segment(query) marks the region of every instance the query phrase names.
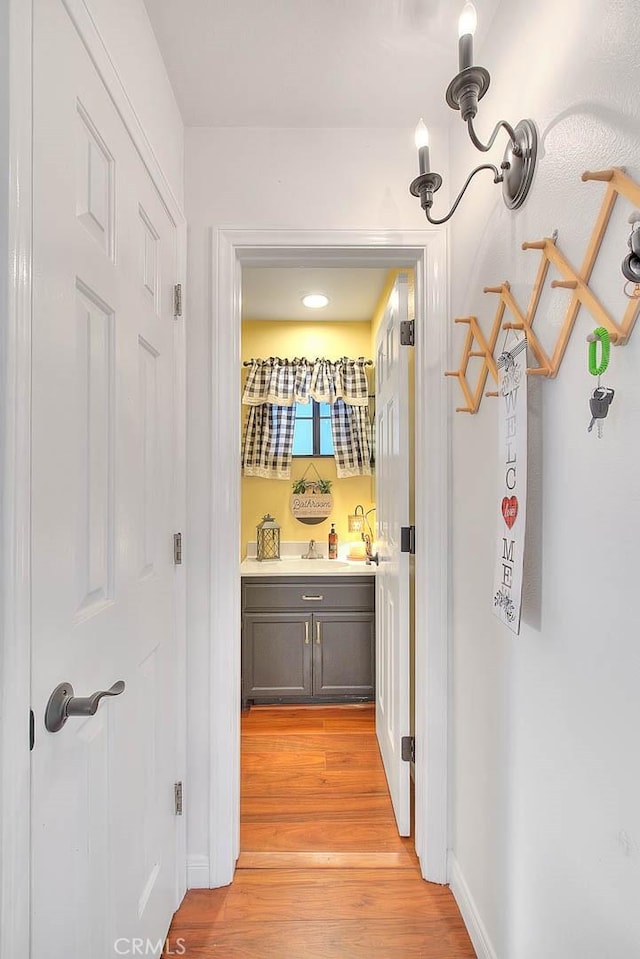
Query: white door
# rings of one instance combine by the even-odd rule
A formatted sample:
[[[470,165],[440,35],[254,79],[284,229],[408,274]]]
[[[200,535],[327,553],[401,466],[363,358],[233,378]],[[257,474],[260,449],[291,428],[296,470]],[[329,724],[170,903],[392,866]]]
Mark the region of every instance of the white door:
[[[173,552],[174,470],[174,329],[172,288],[176,278],[176,230],[61,0],[34,0],[34,175],[32,601],[32,702],[37,724],[32,762],[32,959],[98,959],[134,953],[132,939],[162,941],[176,906],[176,824],[173,786],[176,775],[176,614]],[[59,732],[46,732],[42,721],[50,694],[59,683],[71,684],[80,698],[123,680],[124,693],[101,702],[95,715],[69,719]]]
[[[376,731],[400,836],[410,834],[410,767],[401,757],[401,739],[410,733],[409,676],[409,555],[400,551],[401,527],[409,525],[409,458],[408,349],[400,345],[400,323],[408,318],[408,280],[406,275],[399,274],[377,334],[376,347],[376,491],[377,547],[380,560],[376,578]]]

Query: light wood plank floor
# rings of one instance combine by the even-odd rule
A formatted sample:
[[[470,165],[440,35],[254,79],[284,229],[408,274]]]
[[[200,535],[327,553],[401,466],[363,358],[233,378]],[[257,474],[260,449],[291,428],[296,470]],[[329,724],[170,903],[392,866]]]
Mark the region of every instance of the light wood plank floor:
[[[398,837],[376,739],[373,705],[358,706],[254,707],[242,717],[241,853],[233,885],[219,890],[190,890],[175,918],[168,938],[175,955],[179,939],[186,959],[473,959],[475,954],[449,889],[423,882],[411,840]]]

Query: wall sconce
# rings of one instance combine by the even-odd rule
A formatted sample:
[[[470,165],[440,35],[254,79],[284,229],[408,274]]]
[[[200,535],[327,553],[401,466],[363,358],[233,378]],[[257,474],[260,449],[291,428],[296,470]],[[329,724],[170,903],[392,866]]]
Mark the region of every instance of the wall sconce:
[[[366,520],[364,508],[359,503],[355,508],[354,513],[348,515],[348,531],[353,532],[364,533],[365,525]]]
[[[434,193],[442,186],[442,177],[430,169],[428,130],[421,118],[416,128],[415,140],[418,153],[420,174],[410,185],[410,193],[418,198],[429,222],[437,226],[448,221],[455,211],[472,178],[482,170],[492,170],[495,184],[501,183],[504,202],[509,209],[516,209],[522,205],[529,191],[535,171],[537,152],[537,131],[531,119],[520,120],[514,129],[507,121],[501,120],[497,123],[486,146],[480,141],[472,124],[478,111],[478,104],[489,88],[490,74],[484,67],[473,65],[473,39],[477,23],[477,15],[473,3],[466,2],[459,20],[459,72],[453,79],[446,90],[446,101],[452,109],[459,110],[473,144],[480,152],[489,152],[501,128],[507,132],[509,139],[499,171],[493,164],[481,164],[471,172],[448,214],[440,219],[432,218],[430,213]]]
[[[374,537],[373,532],[368,520],[369,513],[375,512],[375,507],[365,512],[363,506],[359,504],[355,507],[354,513],[348,515],[348,528],[349,532],[359,532],[362,540],[365,544],[366,564],[374,563],[378,566],[379,560],[378,553],[373,554],[372,549],[372,544]]]

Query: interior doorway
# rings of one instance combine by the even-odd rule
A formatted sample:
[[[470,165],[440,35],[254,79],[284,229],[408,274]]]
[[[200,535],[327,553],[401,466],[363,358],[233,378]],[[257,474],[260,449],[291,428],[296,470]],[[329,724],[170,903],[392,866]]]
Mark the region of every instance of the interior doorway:
[[[214,323],[212,342],[212,449],[232,451],[223,464],[216,458],[212,470],[212,503],[224,502],[225,512],[215,515],[215,539],[238,543],[240,507],[239,419],[241,294],[242,267],[255,265],[338,264],[412,266],[416,277],[416,397],[416,467],[423,479],[416,493],[416,536],[422,546],[416,557],[416,825],[415,840],[424,878],[446,883],[447,815],[447,732],[448,572],[441,559],[448,554],[448,416],[441,358],[446,356],[445,292],[447,285],[444,235],[435,231],[385,235],[361,232],[228,231],[215,233],[212,295],[214,315],[227,317],[227,323]],[[211,566],[212,623],[224,623],[225,643],[212,638],[211,673],[211,830],[210,885],[224,885],[231,881],[239,851],[240,576],[214,549]]]
[[[382,480],[375,470],[374,450],[385,456],[384,432],[374,441],[377,377],[376,360],[384,373],[389,367],[388,347],[398,341],[401,320],[407,318],[413,271],[344,265],[336,267],[245,267],[242,274],[242,329],[241,346],[245,402],[258,403],[258,383],[280,383],[293,423],[290,481],[282,481],[282,462],[275,468],[254,453],[265,443],[248,444],[247,423],[262,435],[273,424],[251,405],[243,405],[243,460],[240,551],[243,586],[241,860],[286,852],[334,853],[346,844],[352,852],[386,854],[393,830],[410,835],[409,765],[398,762],[387,732],[394,724],[385,704],[400,697],[403,733],[414,727],[409,711],[411,692],[408,559],[403,574],[406,590],[402,662],[406,663],[402,689],[387,682],[382,639],[389,616],[375,613],[376,596],[383,607],[387,593],[376,581],[377,564],[365,562],[365,531],[371,530],[370,552],[378,552],[376,506]],[[356,422],[364,418],[368,457],[358,467],[345,470],[339,445],[334,456],[333,425],[341,442],[341,407],[307,397],[332,393],[324,379],[336,377],[335,389],[356,366],[365,409],[355,407]],[[330,485],[331,511],[321,518],[292,515],[292,488],[308,475]],[[278,522],[279,562],[255,562],[257,523],[268,513]],[[405,470],[409,469],[409,378],[404,375],[395,409],[403,411]],[[327,534],[331,526],[338,538],[336,563],[302,561],[312,542],[314,555],[328,557]],[[284,385],[284,371],[295,365],[296,394],[309,401],[295,403]],[[403,521],[411,522],[408,498],[413,485],[407,476],[395,486],[404,490]],[[359,508],[368,526],[362,532],[349,530],[348,518]],[[325,307],[305,308],[304,298],[311,290],[326,297]],[[411,349],[393,350],[408,372]],[[337,814],[347,833],[341,838],[330,825]],[[376,822],[360,830],[357,823],[370,817],[374,801]],[[385,780],[378,740],[387,745]],[[403,498],[391,494],[383,502],[401,505]],[[297,728],[309,730],[304,749]],[[386,782],[393,789],[394,807],[389,804]],[[296,599],[316,602],[295,609]],[[280,586],[293,598],[287,607]],[[401,781],[406,787],[401,799],[396,787]],[[382,804],[391,821],[382,824]],[[313,386],[321,370],[323,387]],[[393,432],[396,442],[401,435],[397,422]],[[384,570],[389,570],[389,555],[384,555]]]
[[[242,324],[241,347],[243,387],[251,373],[251,362],[260,364],[261,382],[265,382],[271,361],[294,365],[308,378],[303,389],[307,390],[315,361],[365,358],[364,372],[367,382],[369,424],[374,422],[375,367],[372,358],[380,305],[387,297],[389,270],[384,267],[355,267],[345,265],[333,267],[281,266],[242,267]],[[256,526],[266,512],[273,513],[280,527],[280,543],[316,541],[319,553],[328,556],[327,534],[332,523],[336,528],[341,559],[348,543],[361,537],[349,533],[347,519],[359,502],[368,510],[374,503],[374,472],[368,461],[357,476],[357,466],[348,477],[338,473],[334,453],[330,404],[312,400],[293,404],[294,426],[289,469],[291,482],[281,480],[282,464],[265,471],[263,461],[246,463],[242,478],[240,559],[245,559],[256,538]],[[291,511],[292,482],[306,477],[309,483],[319,476],[330,484],[331,513],[322,518],[296,517]],[[329,303],[323,308],[305,308],[301,299],[308,290],[324,291]],[[244,404],[241,413],[244,426],[250,407]],[[340,375],[329,369],[327,375]]]

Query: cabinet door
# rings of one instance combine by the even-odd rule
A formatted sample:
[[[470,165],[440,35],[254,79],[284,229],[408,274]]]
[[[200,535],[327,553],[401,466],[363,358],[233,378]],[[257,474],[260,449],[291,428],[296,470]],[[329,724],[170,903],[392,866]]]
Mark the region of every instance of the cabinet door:
[[[313,613],[313,694],[317,696],[332,696],[345,695],[372,698],[374,694],[374,681],[375,671],[374,660],[375,636],[373,612]]]
[[[312,688],[311,675],[311,616],[299,613],[273,612],[246,613],[243,620],[243,700],[282,697],[289,699],[311,695]]]

